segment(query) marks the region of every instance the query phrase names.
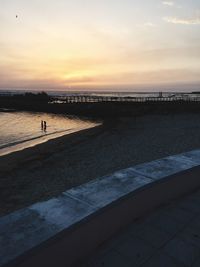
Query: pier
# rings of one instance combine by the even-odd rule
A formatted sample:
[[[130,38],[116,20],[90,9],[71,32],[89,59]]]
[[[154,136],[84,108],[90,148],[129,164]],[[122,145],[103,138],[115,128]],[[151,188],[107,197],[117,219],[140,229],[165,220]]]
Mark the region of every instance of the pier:
[[[200,100],[200,96],[190,96],[186,95],[178,96],[166,96],[168,97],[162,96],[157,96],[159,97],[153,96],[149,97],[149,96],[134,97],[116,96],[104,96],[98,95],[100,96],[88,95],[69,95],[71,96],[57,97],[53,97],[51,101],[49,102],[54,103],[88,103],[109,102],[135,102],[139,103],[150,102],[199,102]]]

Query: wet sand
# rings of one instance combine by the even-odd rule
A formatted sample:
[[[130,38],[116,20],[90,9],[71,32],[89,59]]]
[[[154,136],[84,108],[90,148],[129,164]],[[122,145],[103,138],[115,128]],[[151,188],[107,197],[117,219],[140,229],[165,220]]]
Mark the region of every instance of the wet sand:
[[[122,118],[107,122],[103,125],[90,129],[58,138],[28,149],[10,154],[6,156],[0,157],[0,216],[4,215],[15,210],[29,205],[35,202],[51,198],[72,187],[123,168],[126,168],[141,163],[146,162],[170,155],[192,150],[200,147],[200,114],[177,114],[175,115],[150,115],[134,118]]]

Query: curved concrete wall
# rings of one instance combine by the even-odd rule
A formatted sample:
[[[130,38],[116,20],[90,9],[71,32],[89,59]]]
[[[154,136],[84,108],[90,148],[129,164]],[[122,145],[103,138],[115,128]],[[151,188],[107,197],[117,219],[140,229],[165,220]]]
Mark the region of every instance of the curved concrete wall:
[[[200,150],[196,150],[185,153],[169,157],[143,164],[119,171],[111,175],[94,180],[88,183],[64,192],[58,198],[54,198],[44,202],[37,203],[27,208],[15,212],[0,218],[0,266],[62,266],[74,266],[96,248],[99,245],[135,218],[143,215],[148,211],[171,199],[191,191],[200,186]]]

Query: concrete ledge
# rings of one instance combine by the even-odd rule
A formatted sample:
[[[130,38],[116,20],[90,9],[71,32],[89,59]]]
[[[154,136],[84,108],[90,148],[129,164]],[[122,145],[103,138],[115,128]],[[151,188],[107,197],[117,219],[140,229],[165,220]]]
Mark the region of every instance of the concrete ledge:
[[[15,212],[0,218],[0,266],[66,266],[74,266],[91,252],[99,245],[135,218],[143,215],[148,211],[171,199],[191,191],[200,186],[200,150],[193,151],[169,157],[116,172],[112,175],[103,177],[67,191],[57,197],[44,202],[37,203],[27,208]]]

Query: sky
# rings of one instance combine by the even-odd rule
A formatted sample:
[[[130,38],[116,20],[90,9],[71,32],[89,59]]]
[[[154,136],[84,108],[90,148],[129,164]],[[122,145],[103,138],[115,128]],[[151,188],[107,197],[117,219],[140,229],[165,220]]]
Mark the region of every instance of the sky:
[[[0,0],[0,89],[24,89],[97,90],[159,91],[163,90],[183,91],[200,90],[200,0],[194,0],[109,0],[5,0]]]

